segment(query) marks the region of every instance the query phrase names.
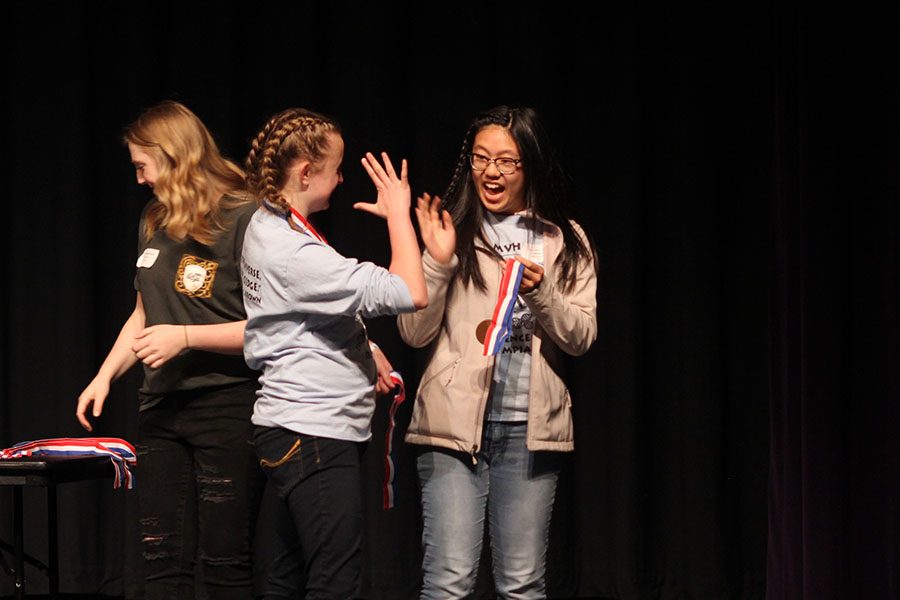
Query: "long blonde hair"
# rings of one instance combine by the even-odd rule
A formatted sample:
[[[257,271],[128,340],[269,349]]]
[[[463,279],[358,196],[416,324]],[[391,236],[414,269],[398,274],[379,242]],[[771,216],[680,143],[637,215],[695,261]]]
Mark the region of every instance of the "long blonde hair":
[[[333,119],[302,108],[291,108],[278,113],[269,120],[251,143],[251,149],[245,162],[248,188],[259,200],[268,200],[263,205],[269,210],[285,216],[290,215],[290,205],[281,193],[291,166],[299,159],[307,159],[314,165],[321,162],[328,150],[328,133],[340,134],[340,127]],[[290,227],[297,229],[293,221],[289,219]]]
[[[175,101],[165,101],[148,109],[125,129],[124,141],[138,146],[155,160],[158,172],[153,191],[160,202],[147,211],[145,222],[145,234],[148,241],[158,229],[163,229],[170,238],[181,241],[188,237],[206,245],[212,244],[224,225],[220,221],[220,209],[249,201],[245,189],[245,175],[239,166],[222,156],[211,134],[198,117],[185,106]],[[236,200],[221,200],[224,194],[231,196]]]

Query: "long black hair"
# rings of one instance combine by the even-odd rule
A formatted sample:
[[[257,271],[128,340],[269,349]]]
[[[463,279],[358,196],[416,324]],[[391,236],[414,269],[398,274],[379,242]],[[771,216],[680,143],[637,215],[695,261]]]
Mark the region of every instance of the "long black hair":
[[[457,232],[456,254],[459,260],[459,275],[465,284],[471,282],[482,291],[486,289],[484,278],[477,265],[475,239],[481,239],[486,249],[477,248],[500,257],[485,238],[482,228],[485,210],[482,205],[471,175],[469,156],[477,133],[484,128],[493,125],[505,128],[518,146],[525,182],[525,208],[556,225],[562,231],[564,248],[557,260],[559,267],[558,282],[563,290],[571,290],[575,283],[578,260],[594,260],[596,252],[589,236],[583,232],[580,236],[571,222],[572,211],[569,180],[560,167],[547,134],[534,110],[527,107],[497,106],[478,115],[467,130],[453,174],[443,198],[443,205],[451,213]]]

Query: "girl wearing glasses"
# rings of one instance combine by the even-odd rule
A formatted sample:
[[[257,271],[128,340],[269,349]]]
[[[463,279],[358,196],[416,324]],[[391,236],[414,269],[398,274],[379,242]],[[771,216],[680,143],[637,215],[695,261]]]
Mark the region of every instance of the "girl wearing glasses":
[[[406,441],[422,445],[417,458],[423,505],[423,598],[465,598],[473,593],[484,531],[484,516],[487,509],[496,591],[503,598],[545,598],[544,574],[550,520],[562,454],[574,450],[571,400],[561,376],[561,354],[578,355],[585,353],[596,338],[596,290],[595,251],[588,237],[569,216],[565,180],[540,121],[532,109],[500,106],[478,116],[465,135],[461,153],[443,201],[426,194],[419,198],[416,212],[426,249],[423,260],[430,304],[423,311],[399,316],[400,335],[413,347],[431,347],[431,357],[421,380]],[[520,288],[504,306],[512,307],[511,330],[493,354],[484,341],[496,330],[498,299],[507,258],[523,264]]]
[[[369,153],[361,162],[379,191],[376,204],[357,203],[355,207],[386,219],[393,254],[389,269],[340,256],[307,220],[312,213],[327,210],[332,192],[343,180],[341,169],[344,147],[338,124],[329,118],[301,109],[289,109],[274,116],[257,135],[247,160],[249,184],[262,203],[248,227],[243,248],[244,303],[248,315],[244,353],[250,367],[261,369],[261,388],[253,409],[254,441],[261,466],[283,503],[279,507],[284,525],[271,545],[275,561],[268,580],[267,597],[290,597],[301,565],[305,565],[306,598],[354,598],[361,570],[362,514],[360,480],[360,451],[371,435],[370,423],[374,409],[376,369],[361,317],[395,314],[425,307],[427,298],[417,238],[410,219],[410,197],[406,161],[402,162],[399,177],[385,153],[383,166]]]

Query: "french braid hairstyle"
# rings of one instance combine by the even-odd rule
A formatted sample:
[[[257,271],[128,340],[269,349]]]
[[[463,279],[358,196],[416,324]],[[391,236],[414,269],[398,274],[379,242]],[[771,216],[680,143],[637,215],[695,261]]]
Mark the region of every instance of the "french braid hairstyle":
[[[253,140],[245,164],[248,174],[248,187],[251,193],[257,197],[268,210],[287,217],[290,213],[290,205],[281,193],[289,174],[290,167],[299,159],[309,160],[314,168],[326,155],[328,148],[328,133],[340,135],[341,131],[337,122],[330,118],[302,108],[291,108],[278,113],[269,120]],[[288,219],[290,227],[300,230],[292,219]]]
[[[149,242],[156,230],[163,229],[170,238],[180,241],[189,237],[205,245],[211,245],[223,228],[220,211],[251,200],[245,190],[245,175],[238,165],[222,156],[211,134],[198,117],[185,106],[175,101],[165,101],[146,110],[125,129],[123,141],[139,147],[153,158],[158,168],[158,176],[153,188],[157,200],[145,214],[144,233]]]
[[[528,210],[558,226],[563,235],[564,249],[557,259],[559,285],[565,291],[570,291],[576,283],[578,261],[593,261],[596,266],[596,253],[589,235],[573,224],[569,181],[558,162],[548,136],[535,111],[531,108],[499,106],[479,114],[467,130],[456,165],[447,189],[442,199],[444,207],[452,216],[457,232],[456,254],[459,260],[459,275],[465,284],[472,283],[481,290],[487,289],[484,278],[477,266],[476,251],[487,252],[500,258],[483,233],[484,210],[472,177],[469,159],[475,137],[482,128],[493,125],[505,128],[518,146],[525,182],[525,205]],[[482,240],[484,248],[474,246],[476,237]]]

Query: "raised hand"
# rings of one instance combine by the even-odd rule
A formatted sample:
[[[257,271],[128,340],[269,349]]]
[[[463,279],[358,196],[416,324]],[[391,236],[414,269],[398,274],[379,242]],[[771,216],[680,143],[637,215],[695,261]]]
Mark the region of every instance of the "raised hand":
[[[426,193],[417,199],[417,205],[415,211],[423,241],[428,252],[436,261],[442,264],[448,264],[455,253],[456,239],[456,234],[451,215],[445,210],[441,210],[441,200],[438,196],[432,197]]]
[[[376,203],[355,203],[353,208],[365,211],[385,219],[392,214],[404,214],[408,216],[411,200],[411,194],[408,179],[408,171],[407,162],[404,158],[401,163],[401,172],[399,178],[386,152],[382,152],[383,167],[372,153],[367,153],[361,162],[374,184],[378,193]]]

